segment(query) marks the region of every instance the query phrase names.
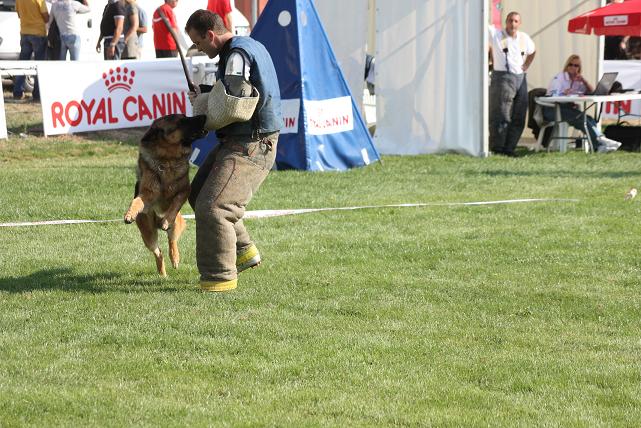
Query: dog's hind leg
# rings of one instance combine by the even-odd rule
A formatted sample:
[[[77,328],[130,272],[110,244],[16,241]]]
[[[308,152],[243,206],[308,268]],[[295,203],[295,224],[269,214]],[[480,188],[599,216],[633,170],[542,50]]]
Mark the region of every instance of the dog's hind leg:
[[[155,258],[157,270],[160,275],[164,277],[167,276],[162,252],[158,245],[158,231],[155,224],[155,219],[153,218],[153,214],[141,214],[136,217],[136,223],[141,233],[142,238],[146,247],[152,252]]]
[[[169,250],[169,257],[174,268],[178,267],[180,260],[180,256],[178,246],[178,242],[182,234],[186,227],[186,223],[182,215],[179,212],[176,217],[172,227],[167,231],[168,236]]]

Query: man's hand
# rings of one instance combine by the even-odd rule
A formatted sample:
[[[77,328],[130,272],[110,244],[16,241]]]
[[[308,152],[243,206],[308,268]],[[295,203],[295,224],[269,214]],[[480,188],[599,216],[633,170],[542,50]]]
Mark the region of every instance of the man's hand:
[[[190,91],[188,94],[189,99],[192,106],[193,107],[196,97],[201,94],[201,90],[200,90],[199,86],[194,86],[194,91]]]
[[[101,40],[98,40],[97,44],[96,45],[96,51],[97,53],[101,53]]]
[[[107,47],[106,54],[108,59],[113,59],[115,55],[115,45],[111,45],[111,44]]]

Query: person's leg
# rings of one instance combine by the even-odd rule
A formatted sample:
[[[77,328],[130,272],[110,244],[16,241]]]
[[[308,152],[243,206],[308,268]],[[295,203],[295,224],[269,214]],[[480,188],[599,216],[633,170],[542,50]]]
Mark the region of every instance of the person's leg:
[[[21,35],[20,40],[20,49],[19,60],[30,60],[33,53],[33,47],[30,38],[33,36],[25,35]],[[16,76],[14,81],[13,94],[14,98],[22,98],[24,95],[24,88],[25,76]]]
[[[576,129],[588,134],[595,149],[598,144],[597,138],[600,134],[596,121],[589,115],[585,117],[586,123],[584,123],[583,113],[579,110],[568,105],[561,105],[561,115],[562,119]]]
[[[201,166],[198,169],[191,183],[191,187],[190,194],[188,198],[189,204],[195,212],[197,198],[210,173],[212,172],[214,164],[222,146],[221,144],[217,144],[212,150],[205,159]]]
[[[505,151],[508,155],[513,153],[521,137],[525,126],[528,103],[527,84],[525,74],[520,75],[515,75],[515,85],[517,88],[513,102],[511,116],[511,120],[507,132],[505,144]]]
[[[265,157],[264,153],[265,147],[261,148],[260,144],[254,148],[254,152],[248,154],[249,158],[257,164],[268,171],[271,169],[275,160],[275,150],[278,139],[278,134],[275,134],[260,142],[264,145],[268,145],[272,148],[270,154]],[[237,252],[242,253],[252,247],[253,243],[245,227],[242,217],[238,222],[233,225],[236,233],[237,243]],[[255,157],[257,152],[258,158]]]
[[[70,56],[70,60],[73,61],[77,61],[79,58],[81,46],[81,37],[76,34],[72,34],[74,35],[70,35],[70,42],[68,48],[69,48]]]
[[[60,49],[58,57],[58,60],[63,61],[67,60],[66,59],[68,49],[70,52],[69,45],[69,35],[61,35],[60,38]]]
[[[46,59],[47,38],[43,36],[37,36],[34,40],[34,59],[41,61]],[[40,100],[39,88],[39,84],[37,74],[34,79],[34,90],[32,95],[34,100]]]
[[[268,144],[264,141],[245,144],[233,143],[224,143],[214,163],[212,170],[197,197],[195,211],[196,223],[197,263],[201,278],[201,287],[208,291],[224,291],[236,287],[237,270],[236,265],[237,240],[235,225],[243,216],[247,205],[269,172],[275,158],[275,143],[270,140]]]
[[[497,153],[504,153],[505,147],[507,132],[511,119],[512,105],[516,91],[512,83],[509,73],[501,72],[493,72],[489,93],[489,125],[490,149]]]

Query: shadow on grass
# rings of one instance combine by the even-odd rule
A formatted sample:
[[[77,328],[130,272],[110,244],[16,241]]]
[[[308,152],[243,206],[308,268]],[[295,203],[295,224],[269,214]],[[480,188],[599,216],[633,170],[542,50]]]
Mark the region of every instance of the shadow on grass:
[[[176,292],[182,289],[175,284],[159,277],[153,277],[135,278],[111,272],[98,272],[94,274],[82,274],[74,272],[71,268],[57,268],[55,269],[43,269],[21,277],[0,276],[0,292],[21,293],[37,291],[58,290],[70,292],[93,293],[116,292],[134,293],[139,292]]]

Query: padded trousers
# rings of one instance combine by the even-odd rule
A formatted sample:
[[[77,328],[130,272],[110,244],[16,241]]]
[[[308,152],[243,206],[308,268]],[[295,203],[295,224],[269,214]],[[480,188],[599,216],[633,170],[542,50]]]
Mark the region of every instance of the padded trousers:
[[[236,263],[236,254],[250,246],[252,242],[243,221],[246,206],[267,176],[275,161],[278,133],[273,133],[257,141],[239,138],[225,138],[208,156],[193,179],[189,201],[195,213],[196,225],[196,257],[201,281],[227,281],[237,278]]]

